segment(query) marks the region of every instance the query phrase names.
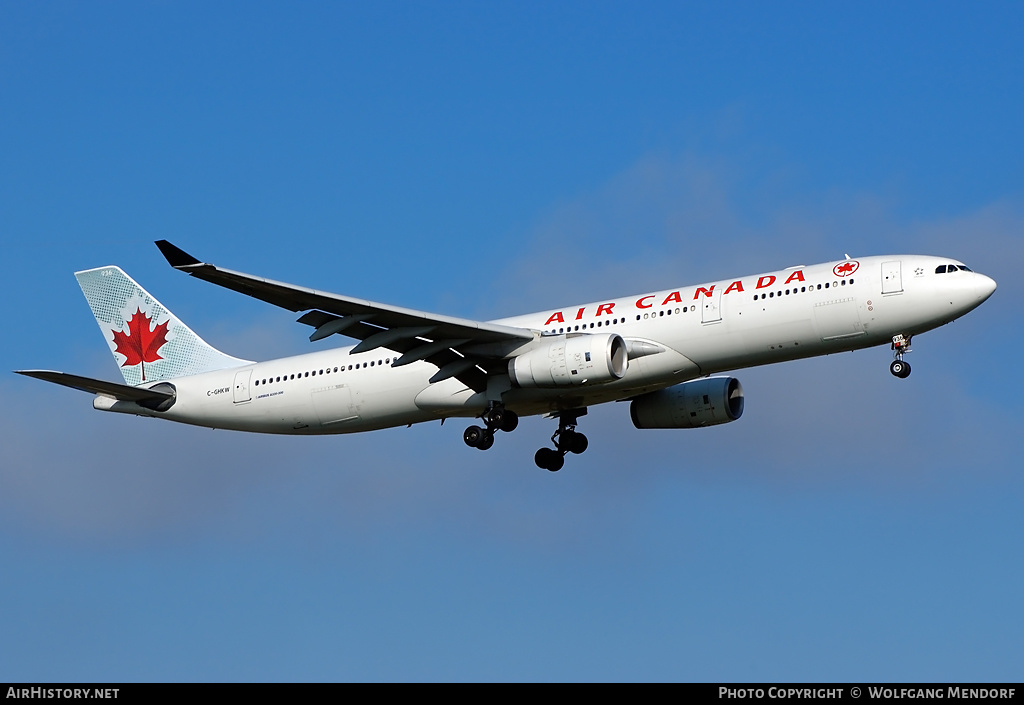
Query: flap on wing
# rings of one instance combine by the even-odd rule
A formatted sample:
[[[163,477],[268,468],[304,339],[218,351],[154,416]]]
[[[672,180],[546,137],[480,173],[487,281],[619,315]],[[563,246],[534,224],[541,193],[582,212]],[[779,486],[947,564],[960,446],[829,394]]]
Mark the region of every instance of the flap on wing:
[[[57,371],[41,370],[20,370],[15,373],[79,390],[111,397],[120,401],[158,403],[174,399],[174,393],[157,389],[149,389],[104,381],[70,374]]]

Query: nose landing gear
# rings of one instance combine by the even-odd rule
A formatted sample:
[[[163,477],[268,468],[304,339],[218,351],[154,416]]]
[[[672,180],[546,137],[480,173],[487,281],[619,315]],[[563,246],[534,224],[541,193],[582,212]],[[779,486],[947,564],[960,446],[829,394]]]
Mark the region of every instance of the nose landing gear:
[[[576,409],[562,412],[558,415],[559,421],[559,427],[551,437],[556,449],[544,448],[539,449],[535,455],[535,462],[539,468],[555,472],[561,469],[564,464],[564,458],[567,453],[581,454],[586,450],[589,444],[587,437],[583,434],[575,430],[578,417],[587,414],[586,409]]]
[[[911,368],[909,364],[903,360],[905,354],[911,352],[910,345],[912,337],[899,334],[892,338],[892,349],[894,352],[894,359],[890,366],[890,372],[895,376],[899,378],[905,378],[909,376],[911,372]]]
[[[494,403],[480,416],[486,427],[474,426],[468,427],[464,433],[464,441],[468,446],[483,450],[487,450],[493,446],[495,431],[512,432],[518,425],[519,419],[516,413],[507,409],[500,403]]]

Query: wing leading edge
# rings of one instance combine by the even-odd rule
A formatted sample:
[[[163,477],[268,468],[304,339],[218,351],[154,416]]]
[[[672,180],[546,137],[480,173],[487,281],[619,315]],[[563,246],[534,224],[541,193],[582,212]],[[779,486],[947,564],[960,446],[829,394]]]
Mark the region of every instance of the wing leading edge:
[[[190,275],[294,312],[305,312],[297,321],[315,328],[309,339],[315,341],[337,333],[360,341],[351,352],[358,353],[384,347],[403,354],[393,363],[396,367],[423,359],[439,368],[431,379],[431,383],[454,377],[476,391],[486,389],[486,376],[489,371],[498,371],[497,359],[503,358],[503,351],[535,340],[535,331],[430,313],[305,288],[226,269],[202,262],[165,240],[155,242],[171,266]]]

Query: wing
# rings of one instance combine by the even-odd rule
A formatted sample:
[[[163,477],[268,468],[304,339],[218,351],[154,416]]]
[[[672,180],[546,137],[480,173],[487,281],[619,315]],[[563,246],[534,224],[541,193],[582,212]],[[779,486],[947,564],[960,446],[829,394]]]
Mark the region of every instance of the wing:
[[[155,242],[172,267],[204,280],[295,312],[305,312],[297,321],[315,327],[309,340],[316,341],[334,334],[341,334],[361,341],[351,350],[353,354],[384,347],[403,354],[392,364],[399,367],[422,359],[439,368],[430,381],[434,383],[454,376],[476,392],[485,390],[487,373],[504,371],[504,363],[498,363],[508,351],[534,340],[535,332],[531,330],[423,312],[334,294],[274,281],[221,268],[202,262],[165,240]]]

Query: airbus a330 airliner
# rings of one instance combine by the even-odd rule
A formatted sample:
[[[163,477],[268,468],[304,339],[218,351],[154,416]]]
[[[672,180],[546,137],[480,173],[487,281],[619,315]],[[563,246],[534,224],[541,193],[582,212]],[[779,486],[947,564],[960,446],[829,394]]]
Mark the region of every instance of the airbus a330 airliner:
[[[952,321],[979,306],[996,290],[996,282],[951,258],[914,255],[871,256],[783,270],[483,322],[423,312],[285,284],[203,263],[165,240],[156,244],[174,269],[295,312],[303,312],[297,321],[312,327],[311,342],[339,334],[360,341],[350,346],[257,363],[225,354],[206,343],[116,265],[77,272],[76,277],[122,373],[125,385],[53,371],[25,370],[22,374],[95,394],[95,409],[161,418],[204,427],[277,434],[346,434],[456,417],[480,418],[464,431],[465,444],[484,451],[493,446],[496,431],[514,431],[521,415],[547,414],[559,422],[550,447],[540,448],[534,459],[539,468],[561,470],[566,453],[584,453],[589,440],[575,427],[590,405],[629,400],[632,423],[639,429],[695,428],[737,421],[744,409],[743,387],[733,376],[711,376],[736,369],[882,345],[892,348],[891,374],[904,379],[911,371],[905,359],[912,337]]]

